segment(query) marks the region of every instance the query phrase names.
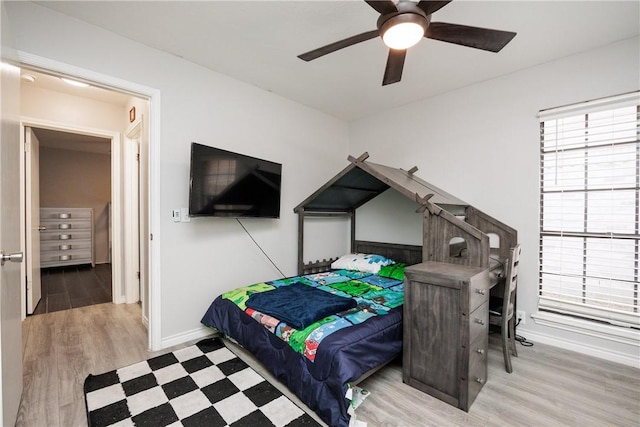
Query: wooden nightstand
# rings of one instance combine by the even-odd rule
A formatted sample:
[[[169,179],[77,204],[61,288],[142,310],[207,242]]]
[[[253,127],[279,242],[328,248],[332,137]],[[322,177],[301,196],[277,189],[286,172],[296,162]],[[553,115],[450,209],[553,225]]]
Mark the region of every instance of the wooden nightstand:
[[[488,320],[489,269],[436,262],[426,262],[405,268],[405,289],[403,339],[403,381],[408,384],[467,412],[486,381],[487,376]]]

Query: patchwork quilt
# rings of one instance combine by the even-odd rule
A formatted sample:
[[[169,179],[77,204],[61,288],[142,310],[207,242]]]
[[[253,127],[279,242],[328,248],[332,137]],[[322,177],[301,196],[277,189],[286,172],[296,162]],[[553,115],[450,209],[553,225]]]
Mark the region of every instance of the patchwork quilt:
[[[392,309],[402,305],[404,297],[403,282],[395,278],[384,277],[359,271],[346,270],[333,271],[294,277],[258,283],[224,293],[221,297],[232,302],[257,322],[286,343],[296,352],[302,354],[313,363],[315,359],[316,351],[321,342],[334,332],[360,324],[373,317],[384,316]],[[355,307],[332,314],[322,316],[304,328],[297,329],[288,323],[298,323],[293,321],[287,322],[279,318],[267,309],[257,310],[246,305],[252,295],[271,291],[276,289],[284,290],[293,284],[301,284],[338,296],[355,301]],[[299,293],[292,293],[291,303],[293,308],[309,302],[299,300]],[[278,292],[285,296],[287,292]]]

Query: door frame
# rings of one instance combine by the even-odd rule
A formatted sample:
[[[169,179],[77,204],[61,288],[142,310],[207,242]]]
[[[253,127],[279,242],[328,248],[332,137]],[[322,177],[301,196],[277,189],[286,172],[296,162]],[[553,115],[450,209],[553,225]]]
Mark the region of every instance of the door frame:
[[[21,153],[25,152],[25,141],[26,128],[39,128],[63,132],[73,133],[99,137],[111,140],[111,170],[110,174],[112,211],[121,212],[123,208],[121,190],[122,176],[121,153],[122,138],[120,133],[111,131],[81,127],[69,124],[32,118],[22,117],[20,123],[21,145]],[[117,304],[125,301],[122,291],[122,286],[117,286],[121,282],[123,267],[129,261],[122,259],[123,243],[121,238],[116,238],[112,248],[113,253],[112,260],[112,301]],[[122,236],[122,222],[119,214],[112,217],[113,236]],[[26,257],[30,256],[30,250],[27,250],[26,227],[21,227],[21,240]],[[23,288],[22,320],[26,317],[26,292]],[[26,204],[21,204],[21,217],[26,218]],[[24,172],[21,179],[22,194],[26,188]],[[21,169],[26,172],[24,154],[21,159]],[[26,263],[23,263],[23,277],[27,276]]]
[[[149,286],[148,338],[150,350],[155,351],[162,349],[161,334],[161,278],[160,259],[161,237],[160,170],[161,94],[160,90],[116,77],[81,68],[68,64],[35,55],[18,50],[17,56],[22,64],[29,67],[70,76],[93,82],[103,87],[126,92],[147,98],[149,107],[148,120],[148,147],[145,155],[148,160],[149,168],[147,180],[149,184],[147,205],[149,206],[147,218],[149,233],[146,240],[140,243],[146,246],[149,257],[149,262],[147,274]]]
[[[140,291],[141,278],[140,271],[140,245],[139,220],[140,216],[139,205],[140,194],[139,189],[139,153],[143,122],[139,117],[128,128],[124,133],[122,146],[124,157],[122,173],[125,178],[124,192],[123,196],[125,213],[124,234],[123,234],[125,253],[128,261],[124,267],[124,295],[126,303],[142,302],[143,295]],[[146,314],[143,308],[143,323]]]
[[[23,169],[24,162],[24,174],[19,174],[24,181],[24,198],[25,202],[24,209],[25,227],[21,229],[21,242],[23,231],[25,235],[25,249],[31,245],[29,252],[24,251],[24,266],[26,281],[25,285],[26,289],[21,289],[21,294],[26,303],[22,305],[27,314],[33,313],[42,296],[42,292],[40,268],[40,226],[39,215],[34,216],[33,212],[39,212],[40,205],[39,200],[39,140],[30,126],[29,131],[20,124],[21,142],[21,153],[19,165],[19,172]],[[24,313],[21,309],[21,319],[25,319]],[[20,210],[22,213],[23,207],[21,202]]]

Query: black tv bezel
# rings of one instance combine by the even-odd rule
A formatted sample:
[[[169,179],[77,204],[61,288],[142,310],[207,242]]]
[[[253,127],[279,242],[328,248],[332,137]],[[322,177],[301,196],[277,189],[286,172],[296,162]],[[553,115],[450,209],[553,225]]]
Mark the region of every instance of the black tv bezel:
[[[280,219],[282,195],[281,197],[282,183],[282,164],[280,163],[227,150],[195,142],[191,142],[190,151],[189,193],[189,204],[188,206],[189,216],[194,218],[199,217],[222,218],[232,219],[237,218],[247,218]],[[196,213],[192,212],[194,195],[193,191],[194,171],[194,156],[196,146],[200,147],[199,149],[209,150],[230,156],[242,160],[250,162],[255,162],[267,164],[277,167],[279,177],[277,203],[277,213],[274,215],[253,215],[251,214],[225,215],[215,211],[203,213]]]

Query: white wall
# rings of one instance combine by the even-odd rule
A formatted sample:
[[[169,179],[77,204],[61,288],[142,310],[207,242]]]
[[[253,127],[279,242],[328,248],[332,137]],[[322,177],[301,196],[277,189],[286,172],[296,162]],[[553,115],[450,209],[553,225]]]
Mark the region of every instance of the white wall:
[[[389,189],[357,210],[356,233],[356,238],[360,240],[407,244],[412,245],[423,245],[423,214],[416,212],[419,206],[412,200],[396,191]],[[415,164],[395,165],[405,170],[409,170]],[[384,160],[371,159],[372,162],[386,164]],[[422,177],[419,170],[416,175]],[[387,218],[395,219],[391,222]]]
[[[34,87],[27,84],[21,84],[21,113],[22,117],[35,118],[43,121],[71,124],[85,128],[118,132],[122,132],[124,125],[124,118],[128,111],[122,106],[93,100],[82,97],[65,94],[56,91]]]
[[[640,45],[638,37],[488,81],[389,111],[382,115],[365,118],[350,124],[349,153],[356,155],[368,150],[373,161],[407,169],[416,164],[419,168],[417,175],[517,229],[523,248],[518,295],[518,308],[530,314],[537,311],[538,272],[539,158],[539,110],[637,90],[640,86]],[[638,347],[593,338],[539,325],[530,318],[518,330],[525,337],[528,332],[540,339],[593,353],[610,352],[614,357],[638,359]],[[359,219],[358,226],[366,232],[367,224]]]
[[[283,164],[281,215],[279,220],[244,220],[245,225],[283,272],[288,275],[296,272],[297,221],[292,209],[346,164],[348,131],[346,123],[267,92],[134,42],[31,3],[13,2],[6,5],[8,16],[13,23],[16,50],[161,90],[160,143],[160,158],[160,223],[154,231],[160,238],[161,306],[161,336],[164,345],[171,344],[198,329],[200,319],[213,297],[230,288],[279,276],[235,220],[196,218],[189,223],[172,223],[171,209],[188,205],[189,148],[192,141],[275,161]]]

